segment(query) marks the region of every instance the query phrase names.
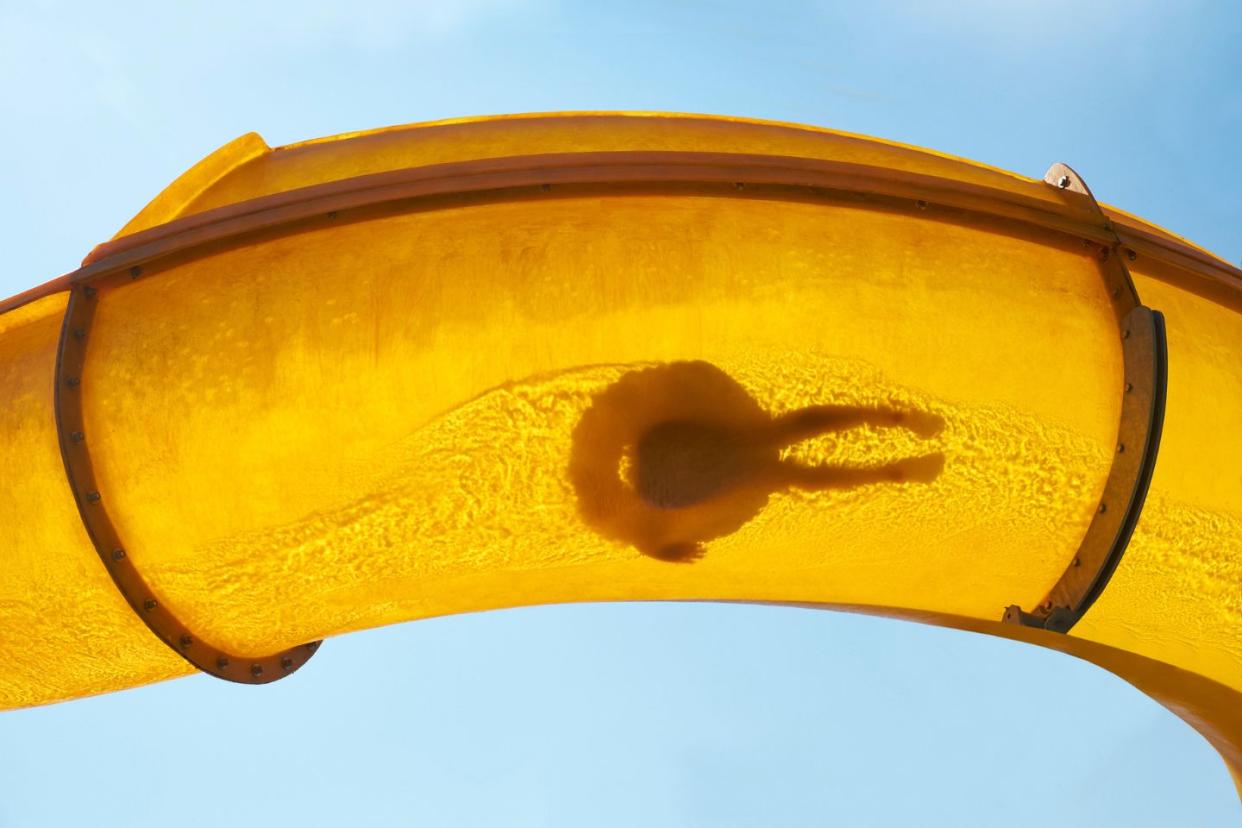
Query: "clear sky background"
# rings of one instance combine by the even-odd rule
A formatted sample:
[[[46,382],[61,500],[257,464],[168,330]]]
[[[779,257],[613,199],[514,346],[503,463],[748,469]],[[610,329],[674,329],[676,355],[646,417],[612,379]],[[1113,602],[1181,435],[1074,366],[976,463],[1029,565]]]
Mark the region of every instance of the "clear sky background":
[[[1113,676],[1063,655],[981,636],[824,612],[739,606],[650,604],[536,608],[426,621],[334,639],[294,677],[266,688],[239,687],[201,676],[61,705],[0,714],[0,826],[208,826],[230,821],[297,825],[903,825],[1212,826],[1237,824],[1242,815],[1233,783],[1213,749],[1181,721]],[[817,124],[931,147],[1037,177],[1057,159],[1074,165],[1100,197],[1192,239],[1237,263],[1242,257],[1242,7],[1235,3],[1051,2],[588,3],[551,0],[216,2],[53,3],[0,0],[0,230],[5,256],[0,295],[8,295],[70,270],[185,168],[243,131],[258,130],[272,145],[377,126],[473,114],[578,109],[647,109],[733,114]]]

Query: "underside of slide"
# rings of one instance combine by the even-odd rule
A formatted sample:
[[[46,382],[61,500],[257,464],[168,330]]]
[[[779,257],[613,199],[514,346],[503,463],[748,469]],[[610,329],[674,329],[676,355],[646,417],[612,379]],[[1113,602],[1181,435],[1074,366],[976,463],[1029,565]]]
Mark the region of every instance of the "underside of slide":
[[[531,604],[628,600],[716,600],[794,604],[880,614],[1015,638],[1091,660],[1154,696],[1204,734],[1236,771],[1242,767],[1242,368],[1242,273],[1183,240],[1097,202],[1069,167],[1037,181],[922,150],[811,128],[690,115],[580,114],[477,119],[386,129],[271,149],[255,134],[227,145],[188,171],[73,273],[0,304],[0,515],[6,562],[0,584],[0,708],[38,705],[203,671],[260,684],[294,671],[327,636],[425,617]]]

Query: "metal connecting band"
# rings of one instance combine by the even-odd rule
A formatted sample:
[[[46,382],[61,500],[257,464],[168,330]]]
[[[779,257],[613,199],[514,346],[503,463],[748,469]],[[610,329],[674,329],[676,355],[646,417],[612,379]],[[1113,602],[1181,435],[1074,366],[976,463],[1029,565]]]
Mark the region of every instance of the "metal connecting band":
[[[198,669],[222,679],[249,684],[265,684],[279,679],[298,669],[319,648],[319,640],[272,655],[260,657],[242,657],[222,651],[197,637],[157,598],[134,565],[106,510],[106,494],[98,487],[88,448],[90,435],[85,424],[82,397],[86,351],[93,319],[100,296],[100,289],[91,285],[77,285],[72,288],[62,327],[56,365],[55,416],[66,473],[84,525],[108,573],[133,610],[162,641]]]
[[[1112,245],[1099,248],[1102,273],[1118,317],[1124,372],[1121,413],[1114,458],[1098,508],[1071,563],[1040,605],[1030,613],[1013,604],[1005,610],[1002,621],[1064,633],[1069,631],[1102,593],[1124,554],[1141,513],[1157,457],[1163,423],[1167,378],[1167,347],[1163,315],[1140,304],[1124,260],[1134,257],[1133,251],[1124,250],[1114,233]],[[1055,163],[1045,176],[1045,182],[1069,193],[1112,235],[1110,224],[1082,179],[1068,166]]]

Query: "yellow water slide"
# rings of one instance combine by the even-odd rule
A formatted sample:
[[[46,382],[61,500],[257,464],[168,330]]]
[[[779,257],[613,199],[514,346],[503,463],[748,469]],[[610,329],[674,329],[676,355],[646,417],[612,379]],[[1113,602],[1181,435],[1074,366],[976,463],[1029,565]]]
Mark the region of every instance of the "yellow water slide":
[[[231,142],[184,174],[73,273],[0,304],[0,515],[6,562],[0,584],[0,707],[34,706],[202,671],[257,684],[291,673],[330,635],[432,616],[530,604],[627,600],[713,600],[793,604],[881,614],[1019,639],[1087,659],[1123,677],[1195,726],[1238,772],[1242,765],[1242,272],[1180,238],[1096,202],[1081,178],[1060,164],[1039,181],[923,150],[807,127],[695,115],[577,114],[474,119],[377,130],[271,149],[255,134]]]

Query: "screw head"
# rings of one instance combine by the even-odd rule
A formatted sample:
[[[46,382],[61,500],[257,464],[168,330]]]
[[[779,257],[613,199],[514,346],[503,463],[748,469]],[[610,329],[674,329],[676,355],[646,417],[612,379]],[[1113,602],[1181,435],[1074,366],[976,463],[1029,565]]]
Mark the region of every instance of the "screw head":
[[[101,499],[101,494],[97,491],[92,491],[87,494],[87,498],[88,502],[95,503],[99,502]]]
[[[1063,175],[1058,179],[1057,184],[1059,188],[1064,189],[1068,188],[1070,184],[1070,179],[1068,175]]]
[[[1118,454],[1119,453],[1124,453],[1125,449],[1126,448],[1124,443],[1119,443],[1117,447]]]
[[[123,549],[120,548],[112,550],[111,556],[114,561],[119,561],[125,558],[126,554]]]
[[[88,298],[92,298],[96,296],[97,290],[93,287],[88,286],[83,289],[84,295]]]
[[[149,598],[145,600],[143,605],[145,610],[149,612],[155,609],[158,605],[156,600],[152,598]]]
[[[142,274],[142,270],[141,266],[132,266],[129,272],[131,279],[136,279]]]
[[[70,387],[77,387],[80,382],[79,378],[75,377],[65,377],[65,384]]]
[[[250,671],[251,675],[256,678],[262,675],[263,671],[262,665],[256,663],[251,665]]]
[[[193,642],[193,638],[188,634],[186,635],[182,635],[179,641],[180,645],[183,649],[189,647]]]
[[[287,656],[283,656],[280,661],[282,669],[287,671],[293,668],[293,660]]]
[[[1101,515],[1107,511],[1107,506],[1105,503],[1101,503],[1098,508],[1098,511]]]
[[[217,659],[217,665],[218,669],[223,670],[227,669],[231,663],[227,657],[222,656]]]
[[[80,431],[75,432],[71,433],[70,438],[72,442],[79,443],[84,440],[84,433]]]

